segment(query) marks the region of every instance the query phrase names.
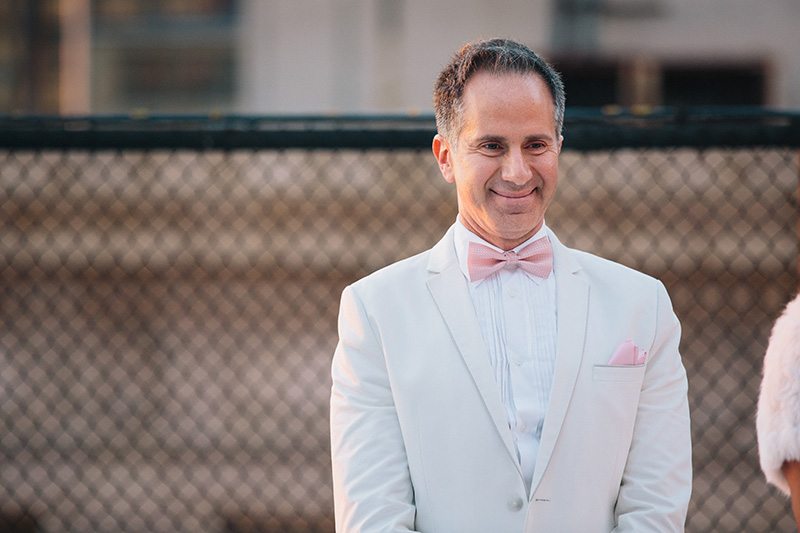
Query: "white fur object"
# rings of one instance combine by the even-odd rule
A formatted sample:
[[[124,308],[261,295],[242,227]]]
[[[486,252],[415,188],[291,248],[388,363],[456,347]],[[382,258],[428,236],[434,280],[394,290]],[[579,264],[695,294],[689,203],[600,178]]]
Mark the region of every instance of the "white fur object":
[[[782,464],[788,460],[800,460],[800,294],[789,304],[774,325],[764,360],[763,376],[759,397],[756,423],[760,463],[766,479],[788,495],[789,487],[781,471]]]

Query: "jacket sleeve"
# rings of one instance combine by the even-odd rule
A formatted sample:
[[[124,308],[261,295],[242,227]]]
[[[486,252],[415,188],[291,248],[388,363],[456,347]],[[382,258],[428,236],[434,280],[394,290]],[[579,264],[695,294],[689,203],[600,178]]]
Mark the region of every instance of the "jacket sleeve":
[[[657,289],[657,314],[655,336],[648,358],[645,376],[641,390],[633,437],[626,464],[615,510],[617,527],[614,532],[646,532],[683,532],[691,493],[692,477],[690,423],[687,394],[688,388],[686,374],[679,355],[680,326],[664,286],[659,281]]]
[[[763,374],[758,402],[756,423],[760,465],[768,482],[774,485],[788,495],[789,486],[781,470],[782,464],[788,460],[800,460],[800,294],[786,308],[774,325],[764,359]]]
[[[331,448],[336,529],[340,532],[413,532],[415,517],[414,494],[402,435],[380,339],[355,291],[352,286],[345,289],[342,295],[339,318],[339,341],[333,357],[330,411]]]

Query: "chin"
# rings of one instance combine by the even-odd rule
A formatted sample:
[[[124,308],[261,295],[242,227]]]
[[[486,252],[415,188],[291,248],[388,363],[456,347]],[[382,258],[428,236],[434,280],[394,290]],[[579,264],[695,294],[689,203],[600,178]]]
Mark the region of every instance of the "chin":
[[[503,228],[498,228],[496,234],[508,242],[521,242],[533,235],[538,228],[536,225],[530,226],[527,225],[523,227],[517,226],[510,228],[509,227]]]
[[[543,219],[538,217],[534,218],[530,218],[530,213],[522,213],[509,215],[513,218],[509,222],[509,224],[505,225],[505,229],[508,234],[524,235],[530,233],[539,228],[542,223]]]

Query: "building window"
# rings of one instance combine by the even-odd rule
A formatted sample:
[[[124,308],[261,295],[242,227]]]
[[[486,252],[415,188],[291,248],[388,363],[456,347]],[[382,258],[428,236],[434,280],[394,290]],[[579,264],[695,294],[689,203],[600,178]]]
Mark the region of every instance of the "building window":
[[[661,68],[662,103],[666,105],[762,105],[767,104],[766,91],[766,78],[764,65],[759,63],[752,64],[727,65],[711,64],[666,64]]]
[[[567,91],[567,99],[570,106],[642,105],[689,106],[718,105],[764,105],[768,103],[768,81],[766,63],[761,61],[723,62],[663,61],[645,58],[623,59],[585,59],[569,57],[553,60],[554,64],[563,76]]]

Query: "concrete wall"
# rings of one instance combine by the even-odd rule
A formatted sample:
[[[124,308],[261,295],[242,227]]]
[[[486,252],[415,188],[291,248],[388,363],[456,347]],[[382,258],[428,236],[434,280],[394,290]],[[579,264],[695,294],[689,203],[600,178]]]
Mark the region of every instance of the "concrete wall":
[[[556,18],[555,0],[510,0],[499,3],[488,0],[358,0],[270,2],[243,0],[240,56],[241,88],[237,107],[244,112],[274,113],[313,112],[429,112],[431,87],[436,74],[457,47],[465,41],[482,37],[504,36],[521,40],[547,56],[563,52],[564,39],[554,31],[564,31],[563,19]],[[752,60],[766,63],[769,70],[769,105],[800,107],[800,33],[795,30],[800,17],[800,3],[793,0],[605,0],[600,11],[583,23],[590,35],[583,42],[595,55],[654,60],[701,62]]]

